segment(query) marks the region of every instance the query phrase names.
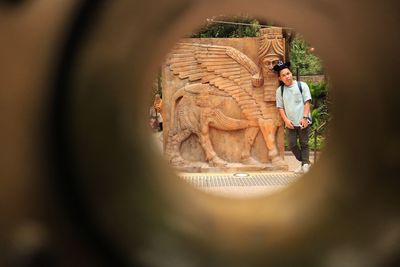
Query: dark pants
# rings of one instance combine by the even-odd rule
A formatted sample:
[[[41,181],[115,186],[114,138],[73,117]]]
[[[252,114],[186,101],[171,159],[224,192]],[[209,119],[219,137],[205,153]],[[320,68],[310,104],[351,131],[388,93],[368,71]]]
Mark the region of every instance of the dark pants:
[[[288,142],[289,148],[292,152],[296,158],[298,160],[302,162],[302,165],[306,164],[310,164],[309,157],[309,147],[308,142],[309,140],[310,126],[306,127],[308,128],[302,129],[299,127],[294,128],[296,129],[290,129],[286,128],[286,134]],[[299,148],[298,144],[297,140],[299,140],[300,147]]]

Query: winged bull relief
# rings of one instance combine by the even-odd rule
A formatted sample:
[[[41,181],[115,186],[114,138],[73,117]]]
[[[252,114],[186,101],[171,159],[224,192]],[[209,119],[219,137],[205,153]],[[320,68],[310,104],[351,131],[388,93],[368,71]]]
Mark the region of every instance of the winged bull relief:
[[[170,105],[169,112],[169,127],[165,153],[174,167],[201,167],[208,166],[222,168],[228,168],[234,166],[255,166],[259,169],[265,169],[269,166],[273,169],[284,169],[288,167],[284,161],[277,144],[277,133],[282,123],[275,106],[275,91],[278,86],[276,75],[272,71],[272,66],[284,56],[283,40],[276,33],[276,29],[267,29],[265,33],[260,39],[259,55],[257,64],[246,55],[238,50],[230,46],[184,42],[176,44],[167,59],[166,64],[168,70],[177,78],[183,82],[183,86],[175,88],[168,101]],[[243,144],[240,156],[240,163],[228,161],[216,153],[210,135],[210,129],[215,129],[226,132],[243,130]],[[182,143],[193,135],[197,137],[205,156],[205,162],[195,162],[189,161],[182,156],[181,151]],[[260,132],[264,142],[269,162],[261,162],[251,154],[256,138]],[[232,101],[240,111],[240,116],[233,116],[225,109],[223,102]]]

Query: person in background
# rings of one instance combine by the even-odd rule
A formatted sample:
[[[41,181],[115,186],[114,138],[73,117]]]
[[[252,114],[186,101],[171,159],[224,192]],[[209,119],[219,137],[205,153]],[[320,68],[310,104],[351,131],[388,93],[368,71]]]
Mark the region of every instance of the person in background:
[[[163,119],[161,114],[162,112],[162,100],[160,96],[160,94],[156,94],[155,97],[153,104],[153,106],[156,112],[157,116],[158,125],[159,131],[163,131]]]
[[[277,73],[280,84],[276,91],[276,103],[279,113],[285,124],[286,132],[289,148],[297,159],[302,164],[294,171],[297,173],[303,173],[308,172],[310,166],[309,155],[309,147],[308,143],[309,139],[310,127],[312,121],[310,113],[311,105],[311,95],[309,87],[306,83],[299,81],[294,82],[292,73],[289,68],[291,63],[279,61],[273,68],[276,73]],[[300,147],[297,145],[299,141]]]
[[[149,125],[153,132],[155,132],[159,131],[159,124],[157,118],[157,113],[154,107],[152,105],[149,110],[149,115],[150,117],[149,121]]]

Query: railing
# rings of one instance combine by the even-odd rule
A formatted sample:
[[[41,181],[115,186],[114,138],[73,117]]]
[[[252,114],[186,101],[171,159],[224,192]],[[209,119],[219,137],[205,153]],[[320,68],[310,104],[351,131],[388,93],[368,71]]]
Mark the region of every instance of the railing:
[[[318,136],[323,132],[325,125],[326,127],[327,122],[325,120],[320,126],[316,128],[312,131],[311,130],[310,135],[309,137],[314,139],[314,156],[313,154],[314,163],[316,162],[317,158],[317,144]]]

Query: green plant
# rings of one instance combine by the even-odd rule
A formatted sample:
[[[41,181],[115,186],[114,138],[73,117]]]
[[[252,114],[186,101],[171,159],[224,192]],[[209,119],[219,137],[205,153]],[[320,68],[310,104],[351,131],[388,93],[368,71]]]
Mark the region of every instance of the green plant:
[[[319,151],[320,150],[324,147],[325,141],[325,137],[320,135],[318,137],[317,135],[316,143],[314,136],[311,136],[309,140],[309,146],[310,150],[315,150]]]
[[[216,17],[209,19],[207,24],[202,27],[199,31],[190,35],[191,38],[232,38],[251,37],[255,37],[259,35],[259,30],[261,27],[259,21],[247,15],[241,16],[222,16]],[[229,23],[221,23],[217,21],[224,21]],[[240,23],[247,24],[251,25],[240,25]],[[231,21],[233,24],[229,24]],[[235,25],[234,23],[239,23]]]
[[[310,89],[310,92],[312,96],[312,98],[317,99],[325,98],[327,96],[328,92],[328,83],[324,80],[319,82],[314,82],[308,81],[307,83]]]
[[[300,75],[309,75],[322,74],[323,72],[321,61],[317,56],[313,54],[311,48],[299,34],[296,35],[292,42],[290,46],[290,54],[289,52],[290,61],[292,65],[292,69],[294,70],[298,69]]]
[[[151,85],[151,96],[149,100],[149,105],[152,105],[156,94],[159,94],[162,99],[162,82],[161,67],[157,73],[157,75],[154,79],[152,84]]]
[[[329,110],[329,94],[328,92],[329,88],[329,84],[325,80],[320,82],[308,82],[313,101],[311,113],[312,118],[313,122],[311,127],[310,140],[309,145],[312,150],[318,150],[322,149],[325,139],[325,135],[327,128],[329,124],[330,117]],[[317,138],[317,142],[315,142],[315,135]]]

